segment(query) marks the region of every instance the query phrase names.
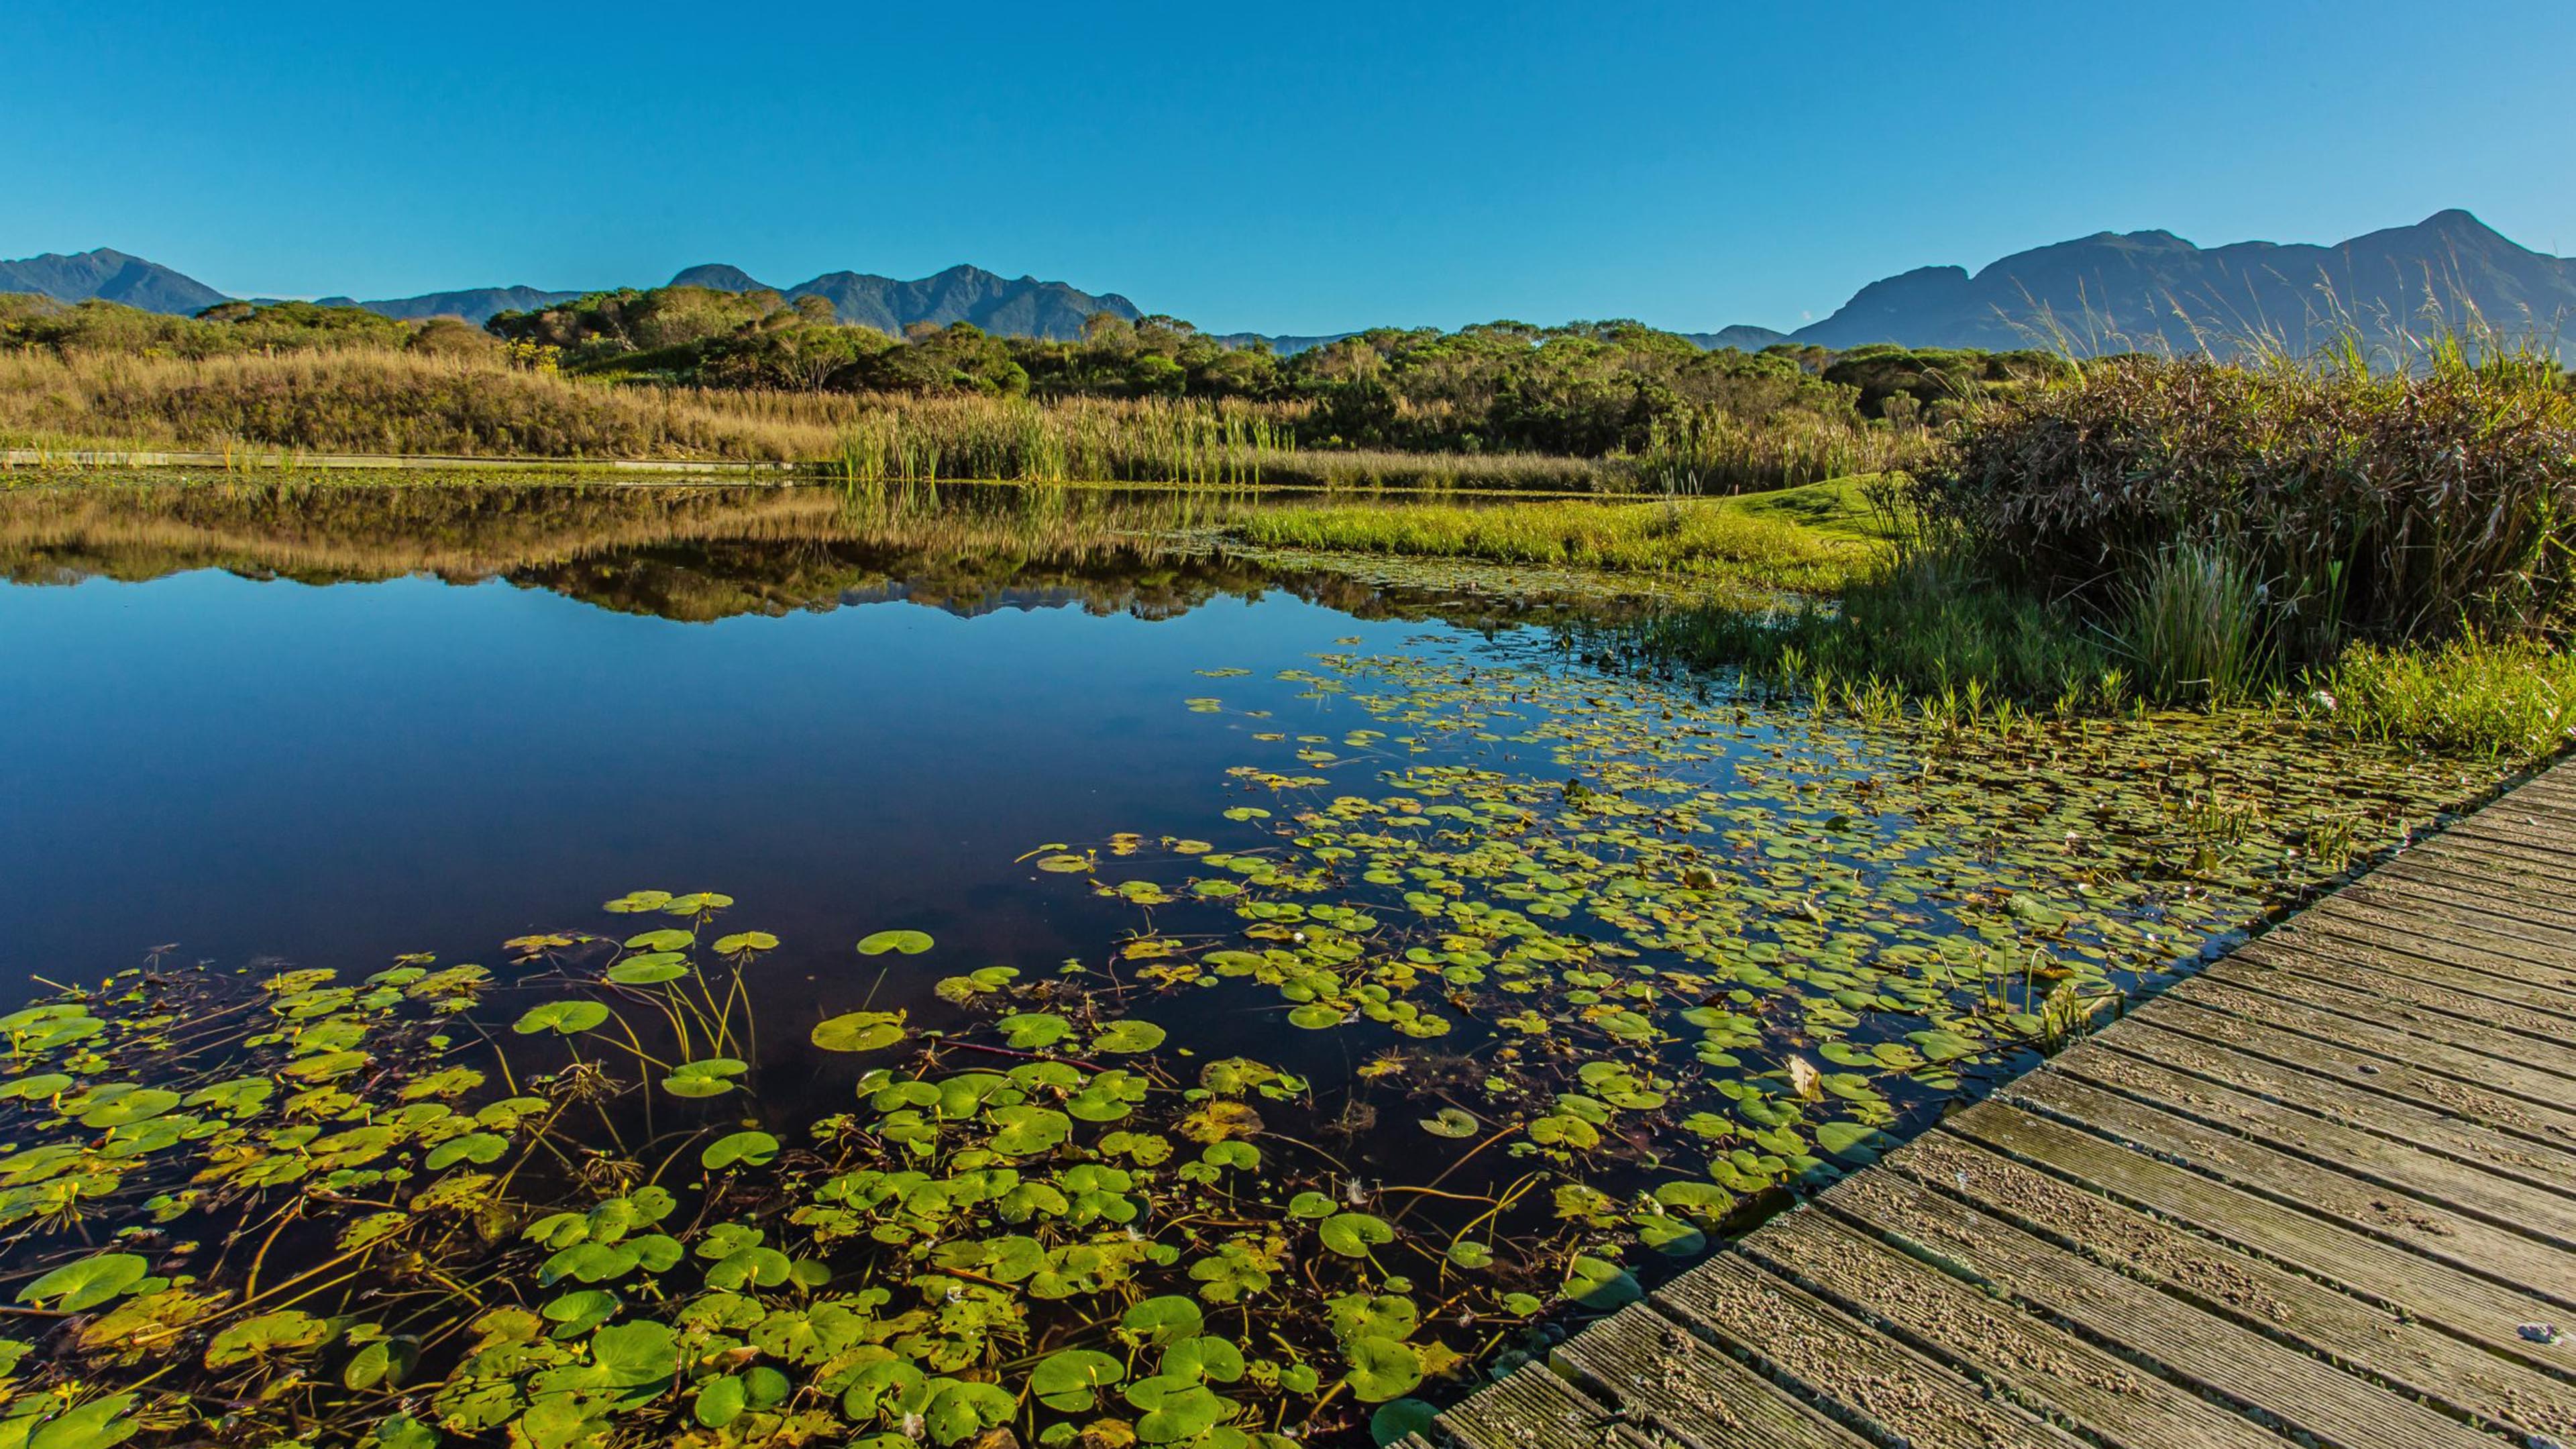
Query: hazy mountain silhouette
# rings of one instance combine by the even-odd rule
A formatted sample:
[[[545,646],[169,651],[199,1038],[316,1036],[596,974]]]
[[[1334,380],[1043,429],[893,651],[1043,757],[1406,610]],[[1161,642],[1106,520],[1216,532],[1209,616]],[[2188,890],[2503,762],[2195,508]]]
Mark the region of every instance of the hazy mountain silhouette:
[[[2329,341],[2348,323],[2370,334],[2465,323],[2472,314],[2509,333],[2539,332],[2556,339],[2576,316],[2576,261],[2521,248],[2461,209],[2438,212],[2418,225],[2380,230],[2330,246],[2244,242],[2204,249],[2165,231],[2102,233],[2006,256],[1973,274],[1958,266],[1924,267],[1869,284],[1832,315],[1790,335],[1795,341],[1840,349],[1873,342],[1992,348],[2061,345],[2085,354],[2159,347],[2193,351],[2205,343],[2223,351],[2258,336],[2302,352]]]
[[[169,268],[104,247],[75,255],[47,254],[16,261],[0,261],[0,292],[32,292],[69,302],[99,298],[155,312],[190,314],[226,300],[225,295]]]

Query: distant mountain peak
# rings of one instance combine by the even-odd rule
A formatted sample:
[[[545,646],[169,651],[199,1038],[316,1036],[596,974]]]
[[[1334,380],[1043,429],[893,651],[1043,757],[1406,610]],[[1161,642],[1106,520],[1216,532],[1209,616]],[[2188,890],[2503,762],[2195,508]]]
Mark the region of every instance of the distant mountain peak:
[[[75,254],[49,253],[17,261],[0,261],[0,292],[33,292],[68,302],[99,298],[156,312],[191,314],[229,299],[224,294],[178,272],[110,248],[101,247]]]
[[[684,268],[671,279],[670,286],[696,286],[725,291],[743,292],[761,290],[778,290],[758,281],[739,268],[727,264],[707,263]]]
[[[2158,347],[2187,352],[2260,336],[2298,352],[2323,344],[2348,324],[2414,323],[2430,311],[2456,319],[2471,310],[2500,329],[2550,334],[2576,315],[2576,261],[2533,252],[2502,236],[2464,209],[2438,211],[2416,225],[2390,228],[2329,245],[2251,241],[2204,248],[2162,229],[2098,234],[2013,253],[1970,274],[1957,267],[1923,267],[1866,285],[1832,315],[1792,334],[1795,340],[1837,349],[1884,341],[1913,346],[2012,348],[2062,343],[2093,352]]]

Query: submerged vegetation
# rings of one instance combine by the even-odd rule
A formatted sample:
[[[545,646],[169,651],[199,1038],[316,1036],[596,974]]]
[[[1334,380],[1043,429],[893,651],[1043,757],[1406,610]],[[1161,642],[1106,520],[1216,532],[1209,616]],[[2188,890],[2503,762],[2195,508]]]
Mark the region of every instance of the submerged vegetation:
[[[855,956],[739,924],[728,895],[642,890],[504,944],[499,968],[407,955],[376,971],[147,965],[0,1017],[0,1215],[19,1312],[0,1354],[0,1435],[43,1449],[149,1442],[590,1445],[1001,1444],[1269,1449],[1386,1439],[1424,1422],[1429,1398],[1541,1348],[1534,1321],[1633,1299],[1639,1272],[1884,1145],[1976,1075],[2087,1027],[2132,985],[2388,843],[2480,782],[2245,716],[1964,734],[1897,722],[1858,730],[1433,638],[1393,655],[1330,649],[1272,679],[1217,662],[1173,686],[1178,705],[1245,744],[1197,839],[1126,832],[1030,845],[1031,890],[1077,892],[1133,913],[1133,927],[1071,961],[966,962],[921,931],[854,922]],[[1247,1016],[1275,1025],[1261,1061],[1232,1047]]]

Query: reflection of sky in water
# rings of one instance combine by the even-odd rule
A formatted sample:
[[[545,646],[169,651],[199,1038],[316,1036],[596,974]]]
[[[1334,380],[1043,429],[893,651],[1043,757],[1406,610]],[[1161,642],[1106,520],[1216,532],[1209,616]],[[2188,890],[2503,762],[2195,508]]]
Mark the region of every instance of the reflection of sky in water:
[[[1205,836],[1250,722],[1188,713],[1183,698],[1261,689],[1287,729],[1313,710],[1336,732],[1365,721],[1268,679],[1355,634],[1374,650],[1429,631],[1416,624],[1365,622],[1275,591],[1256,603],[1223,596],[1176,618],[1148,621],[1068,607],[999,610],[972,617],[901,604],[688,624],[617,614],[536,590],[415,580],[318,588],[199,572],[148,583],[0,589],[0,752],[8,763],[0,868],[19,904],[0,957],[8,997],[33,973],[63,980],[139,963],[147,947],[177,941],[176,960],[279,954],[304,963],[369,967],[404,949],[494,960],[500,939],[535,927],[596,926],[595,903],[636,887],[726,890],[742,900],[732,919],[776,931],[790,946],[775,970],[855,970],[847,941],[882,924],[920,926],[974,958],[1043,966],[1132,926],[1134,917],[1068,889],[1031,887],[1023,850],[1123,829]],[[1252,679],[1208,680],[1194,669],[1250,668]]]

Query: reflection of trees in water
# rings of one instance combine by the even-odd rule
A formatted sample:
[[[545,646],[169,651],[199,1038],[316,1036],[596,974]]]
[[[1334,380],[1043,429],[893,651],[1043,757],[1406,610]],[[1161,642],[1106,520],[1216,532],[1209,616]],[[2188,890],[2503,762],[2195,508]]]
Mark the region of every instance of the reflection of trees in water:
[[[971,615],[1006,608],[1066,607],[1152,619],[1176,617],[1218,597],[1254,598],[1275,589],[1362,618],[1424,618],[1483,628],[1560,613],[1520,594],[1481,591],[1427,568],[1418,582],[1390,581],[1384,561],[1372,561],[1368,579],[1304,560],[1247,559],[1222,548],[1219,530],[1262,502],[1254,495],[1002,485],[892,485],[881,489],[447,484],[373,487],[337,485],[84,486],[0,493],[0,576],[28,585],[101,577],[137,581],[198,569],[320,584],[427,575],[458,583],[500,579],[622,612],[693,622],[900,601]]]

